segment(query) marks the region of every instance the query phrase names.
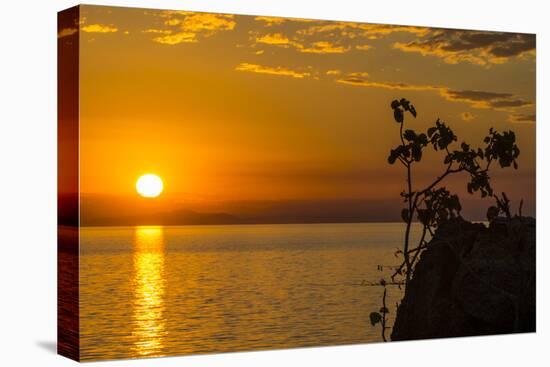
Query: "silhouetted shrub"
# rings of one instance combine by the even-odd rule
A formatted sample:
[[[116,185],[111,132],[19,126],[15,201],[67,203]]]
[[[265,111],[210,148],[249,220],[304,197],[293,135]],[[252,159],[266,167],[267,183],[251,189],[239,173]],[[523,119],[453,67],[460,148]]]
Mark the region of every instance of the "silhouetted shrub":
[[[402,249],[396,250],[396,255],[402,258],[401,264],[396,266],[391,278],[391,282],[382,279],[379,284],[385,288],[380,310],[370,314],[370,321],[373,326],[380,323],[382,327],[382,339],[386,341],[385,332],[389,327],[385,325],[388,311],[385,300],[388,285],[404,286],[405,291],[414,271],[414,267],[427,244],[427,234],[433,236],[435,229],[445,221],[459,217],[462,209],[459,197],[440,185],[447,177],[459,173],[466,173],[468,177],[466,184],[467,191],[471,194],[479,193],[482,198],[491,197],[495,199],[497,206],[491,206],[487,212],[487,219],[491,220],[503,214],[510,218],[510,202],[504,192],[500,197],[494,194],[489,175],[491,165],[497,163],[501,168],[511,167],[518,169],[517,159],[520,153],[514,132],[506,131],[501,133],[491,128],[488,135],[483,139],[484,147],[474,148],[465,142],[458,143],[458,138],[447,124],[439,119],[424,133],[418,133],[411,129],[405,129],[405,115],[408,113],[416,119],[417,112],[413,104],[403,98],[391,102],[394,119],[399,126],[400,144],[389,152],[388,163],[392,165],[397,163],[402,165],[406,171],[407,187],[401,194],[405,204],[401,212],[401,217],[405,224],[405,237]],[[419,188],[413,187],[413,166],[422,160],[427,149],[443,153],[443,171],[427,186]],[[422,226],[420,240],[412,246],[411,241],[411,226],[414,221],[418,221]]]

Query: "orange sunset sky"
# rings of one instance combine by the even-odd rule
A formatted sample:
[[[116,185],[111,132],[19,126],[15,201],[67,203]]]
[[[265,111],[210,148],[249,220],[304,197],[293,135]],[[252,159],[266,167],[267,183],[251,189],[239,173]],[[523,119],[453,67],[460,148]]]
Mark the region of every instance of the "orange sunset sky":
[[[81,220],[83,224],[118,224],[117,219],[147,216],[136,222],[154,224],[157,213],[175,213],[188,219],[191,213],[216,213],[221,215],[205,222],[238,222],[237,218],[260,222],[325,221],[381,221],[398,219],[402,203],[398,195],[406,185],[403,168],[387,164],[388,153],[399,141],[398,125],[394,122],[389,102],[402,96],[412,101],[419,113],[417,120],[407,119],[407,127],[424,131],[439,117],[448,123],[462,140],[479,147],[489,128],[515,131],[521,152],[518,171],[495,169],[492,174],[495,191],[507,191],[515,206],[524,199],[524,214],[535,215],[535,35],[248,16],[91,6],[80,6],[80,24],[61,30],[59,40],[80,36],[80,164]],[[445,182],[461,196],[467,218],[481,219],[492,202],[465,194],[465,176]],[[135,181],[141,174],[152,172],[164,179],[164,192],[156,199],[143,198],[136,194]],[[442,154],[430,151],[414,173],[419,186],[443,171]]]

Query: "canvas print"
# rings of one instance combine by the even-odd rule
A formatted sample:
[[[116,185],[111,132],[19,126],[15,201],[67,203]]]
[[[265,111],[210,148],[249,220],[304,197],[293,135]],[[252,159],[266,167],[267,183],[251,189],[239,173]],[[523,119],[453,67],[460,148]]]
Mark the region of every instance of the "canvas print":
[[[58,47],[59,158],[58,353],[82,361],[243,351],[531,332],[535,332],[535,228],[536,36],[532,34],[182,11],[81,5],[59,12]]]

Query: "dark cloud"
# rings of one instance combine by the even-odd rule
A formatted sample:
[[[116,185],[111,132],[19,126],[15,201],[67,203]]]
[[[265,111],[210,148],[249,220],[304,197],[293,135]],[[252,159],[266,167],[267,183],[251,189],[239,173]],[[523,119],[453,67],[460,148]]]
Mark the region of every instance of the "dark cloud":
[[[471,90],[449,90],[446,92],[450,99],[464,99],[472,101],[489,101],[498,99],[509,98],[513,96],[512,94],[508,93],[500,93],[483,91]]]
[[[492,48],[491,52],[494,56],[501,57],[507,57],[516,56],[528,51],[536,49],[536,39],[535,35],[522,35],[521,39],[517,41],[508,42],[504,44],[498,45]]]
[[[509,120],[510,122],[517,123],[535,123],[536,121],[536,115],[535,113],[531,114],[519,113],[515,113],[510,115]]]
[[[508,109],[529,106],[533,104],[532,102],[521,99],[510,93],[491,92],[474,90],[458,90],[444,89],[440,92],[447,100],[454,101],[465,102],[470,104],[474,107],[479,108]]]
[[[346,76],[335,81],[344,84],[375,88],[381,88],[398,90],[421,91],[432,91],[437,92],[448,101],[455,102],[461,102],[469,104],[474,108],[490,109],[511,111],[517,108],[533,105],[533,102],[527,101],[519,98],[511,93],[507,93],[473,90],[455,90],[442,86],[400,83],[381,81],[372,81],[368,78],[368,74],[358,75],[360,73],[351,73]],[[462,117],[465,120],[469,120],[471,116]]]
[[[515,36],[514,34],[510,33],[501,33],[485,32],[481,33],[477,32],[460,32],[458,36],[458,41],[457,43],[461,42],[467,46],[465,49],[472,49],[489,46],[499,43],[506,42]]]
[[[509,58],[520,56],[526,53],[535,51],[536,45],[536,35],[493,32],[462,31],[454,30],[445,30],[437,29],[430,32],[426,37],[412,41],[408,43],[395,43],[394,47],[406,52],[417,52],[423,55],[429,55],[441,57],[448,63],[454,64],[460,62],[468,62],[483,65],[490,63],[502,63],[508,61]]]
[[[502,100],[492,101],[491,104],[494,108],[519,107],[522,107],[532,105],[532,102],[527,101],[519,99],[513,99],[511,100]]]

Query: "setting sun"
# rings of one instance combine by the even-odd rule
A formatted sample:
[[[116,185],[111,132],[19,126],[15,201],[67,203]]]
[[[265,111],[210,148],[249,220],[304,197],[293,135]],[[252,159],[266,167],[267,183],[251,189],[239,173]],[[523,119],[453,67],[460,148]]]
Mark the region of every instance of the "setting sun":
[[[154,174],[147,174],[140,176],[136,183],[136,189],[139,194],[144,197],[152,198],[157,197],[162,193],[163,189],[163,183],[162,179],[158,176]]]

